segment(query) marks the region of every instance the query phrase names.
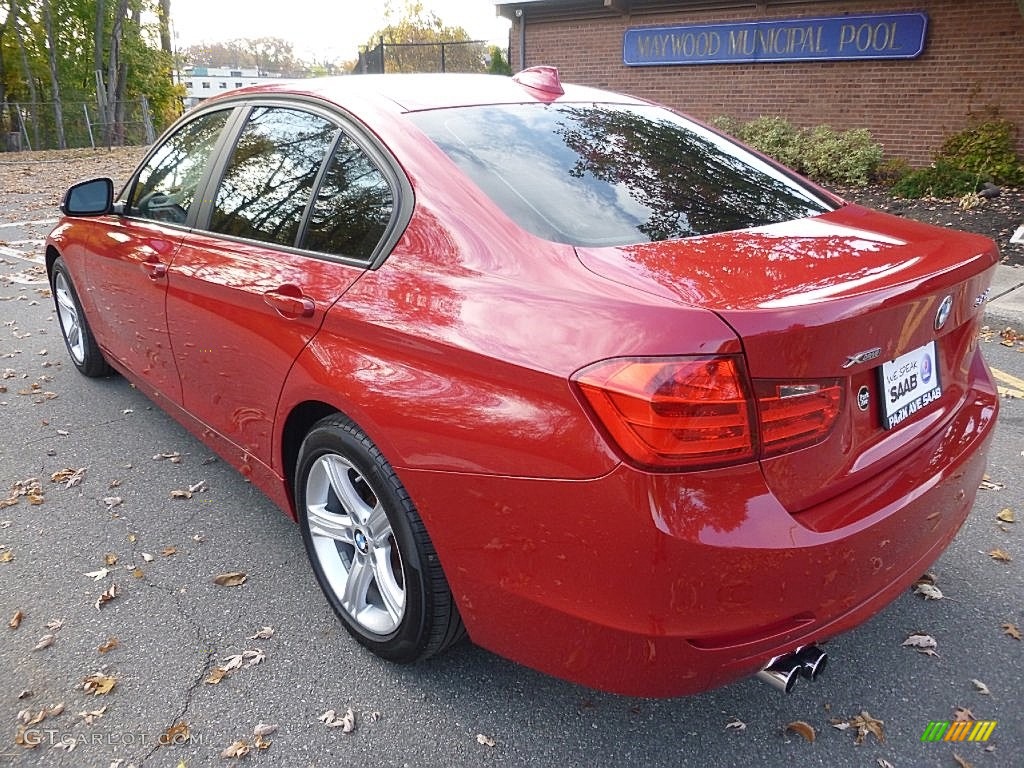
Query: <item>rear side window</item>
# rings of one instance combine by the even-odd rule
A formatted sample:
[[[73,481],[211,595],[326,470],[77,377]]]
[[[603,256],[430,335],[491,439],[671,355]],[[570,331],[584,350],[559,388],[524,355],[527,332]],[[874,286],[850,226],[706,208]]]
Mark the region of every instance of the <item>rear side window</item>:
[[[470,107],[413,113],[410,118],[511,218],[528,231],[546,239],[581,246],[622,245],[695,236],[759,226],[820,214],[833,206],[784,173],[731,142],[661,107],[601,104],[522,104]]]
[[[303,248],[360,259],[369,259],[385,232],[394,208],[394,196],[386,178],[364,151],[346,135],[341,135],[317,193],[310,215]]]
[[[175,224],[184,224],[195,198],[196,191],[206,168],[207,162],[231,112],[227,109],[200,116],[183,126],[165,141],[146,161],[140,170],[127,206],[127,213],[132,216]]]
[[[287,246],[294,245],[317,176],[337,133],[335,125],[323,117],[305,111],[275,107],[256,107],[252,112],[239,138],[217,190],[210,225],[211,231]]]

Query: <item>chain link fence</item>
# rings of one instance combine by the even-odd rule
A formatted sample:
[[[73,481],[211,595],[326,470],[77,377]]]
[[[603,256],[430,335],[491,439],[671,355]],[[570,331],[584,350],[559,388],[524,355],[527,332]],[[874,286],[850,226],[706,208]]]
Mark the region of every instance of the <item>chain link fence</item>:
[[[374,48],[361,51],[353,73],[436,72],[480,73],[488,71],[488,42],[480,40],[446,42],[386,43],[382,40]]]
[[[61,102],[64,147],[71,148],[144,145],[154,143],[155,134],[147,99],[143,98],[116,103],[114,121],[108,121],[93,102]],[[54,103],[6,102],[0,111],[0,151],[12,152],[61,148],[61,132]]]

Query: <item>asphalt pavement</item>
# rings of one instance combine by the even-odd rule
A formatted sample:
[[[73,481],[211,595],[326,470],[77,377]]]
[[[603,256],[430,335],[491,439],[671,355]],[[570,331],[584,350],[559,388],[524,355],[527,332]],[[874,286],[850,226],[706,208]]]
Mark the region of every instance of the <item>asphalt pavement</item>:
[[[221,753],[233,745],[243,762],[269,766],[701,766],[957,767],[1024,766],[1024,642],[1011,636],[1014,627],[1024,628],[1024,345],[1004,346],[997,331],[1024,328],[1024,288],[1019,270],[999,273],[1009,290],[990,305],[990,333],[981,342],[1005,392],[985,483],[965,527],[932,570],[943,598],[927,600],[908,591],[866,625],[826,643],[831,665],[819,682],[799,684],[788,697],[751,678],[706,694],[672,700],[640,700],[598,693],[524,669],[467,643],[430,662],[411,667],[390,666],[357,647],[336,621],[310,573],[298,530],[282,512],[122,379],[86,380],[69,363],[39,264],[39,241],[51,224],[7,210],[0,219],[0,373],[0,497],[16,482],[38,479],[15,504],[0,512],[0,765],[80,768],[195,767],[231,764]],[[928,723],[960,718],[996,722],[986,742],[922,742]],[[933,656],[901,645],[913,633],[935,638]],[[240,586],[218,586],[213,577],[234,571],[247,574]],[[213,684],[216,667],[234,667]],[[193,488],[191,499],[171,496]],[[343,725],[350,709],[354,729]]]

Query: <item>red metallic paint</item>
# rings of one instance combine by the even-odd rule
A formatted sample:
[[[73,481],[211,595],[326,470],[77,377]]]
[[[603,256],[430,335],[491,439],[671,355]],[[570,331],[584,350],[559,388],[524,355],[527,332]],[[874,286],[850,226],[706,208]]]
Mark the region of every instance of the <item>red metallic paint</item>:
[[[308,402],[326,403],[357,421],[396,468],[428,528],[471,636],[480,645],[546,672],[600,688],[636,695],[669,696],[704,690],[757,670],[770,657],[848,630],[883,608],[941,553],[971,509],[999,401],[974,340],[981,310],[973,300],[987,288],[996,255],[990,242],[847,206],[825,216],[757,230],[617,249],[578,249],[541,240],[520,230],[402,115],[406,109],[536,100],[536,95],[503,78],[365,78],[252,88],[216,101],[295,94],[344,109],[391,150],[416,194],[410,222],[384,265],[371,272],[320,258],[148,225],[115,216],[62,222],[47,247],[64,256],[101,344],[115,366],[293,515],[283,433],[289,416]],[[816,447],[767,460],[696,472],[647,473],[627,465],[569,383],[573,372],[609,357],[742,354],[754,379],[841,377],[848,393],[873,380],[875,363],[841,369],[846,356],[877,345],[884,361],[937,337],[945,391],[937,407],[886,433],[876,413],[859,413],[849,395],[830,438]],[[264,298],[272,290],[313,301],[312,317]],[[949,292],[956,299],[951,319],[937,335],[932,326],[936,305]],[[563,101],[636,101],[568,86]],[[152,280],[140,263],[155,256],[170,269]]]

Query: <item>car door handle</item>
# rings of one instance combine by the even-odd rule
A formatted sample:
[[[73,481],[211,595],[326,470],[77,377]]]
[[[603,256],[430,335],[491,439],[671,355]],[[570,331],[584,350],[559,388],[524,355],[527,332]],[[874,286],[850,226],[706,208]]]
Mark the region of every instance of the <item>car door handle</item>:
[[[263,294],[265,302],[283,316],[290,318],[299,317],[313,317],[315,309],[315,304],[313,300],[300,294],[298,289],[292,286],[285,286],[280,289],[271,290]],[[297,292],[300,295],[292,295]]]
[[[155,260],[148,260],[140,264],[141,267],[151,280],[157,280],[166,276],[168,269],[167,265]]]

